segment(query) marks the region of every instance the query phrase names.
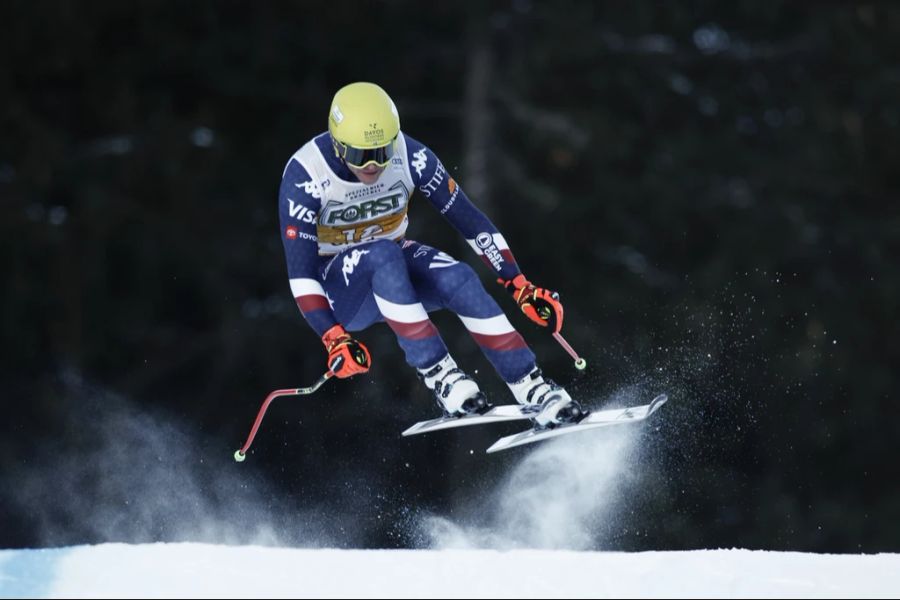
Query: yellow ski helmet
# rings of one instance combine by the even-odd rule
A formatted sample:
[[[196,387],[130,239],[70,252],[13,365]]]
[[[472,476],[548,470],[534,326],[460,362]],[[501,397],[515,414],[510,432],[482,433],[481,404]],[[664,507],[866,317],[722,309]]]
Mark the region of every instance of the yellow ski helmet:
[[[399,116],[395,105],[386,92],[376,84],[365,82],[356,82],[341,88],[335,95],[331,105],[329,116],[329,129],[336,153],[348,164],[360,168],[372,163],[381,166],[387,165],[393,156],[395,140],[400,130]]]

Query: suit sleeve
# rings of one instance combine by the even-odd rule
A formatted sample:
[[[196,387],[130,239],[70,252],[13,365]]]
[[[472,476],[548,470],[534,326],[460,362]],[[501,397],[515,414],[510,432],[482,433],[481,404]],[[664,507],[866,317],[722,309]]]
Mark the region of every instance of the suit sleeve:
[[[406,135],[407,150],[411,176],[416,187],[428,200],[464,237],[475,253],[502,279],[509,280],[521,273],[512,253],[505,239],[488,217],[473,204],[455,180],[451,177],[437,157],[430,149]]]
[[[321,206],[321,190],[298,161],[292,158],[285,170],[279,192],[279,212],[281,235],[284,248],[291,291],[303,316],[312,329],[321,337],[328,329],[337,323],[319,277],[319,263],[316,218]]]

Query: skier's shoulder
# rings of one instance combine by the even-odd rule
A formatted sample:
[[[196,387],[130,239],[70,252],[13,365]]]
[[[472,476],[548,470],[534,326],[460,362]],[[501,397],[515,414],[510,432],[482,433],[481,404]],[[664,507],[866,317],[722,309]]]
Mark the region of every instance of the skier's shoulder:
[[[429,147],[420,141],[405,133],[402,131],[398,137],[398,142],[401,142],[405,148],[406,157],[411,163],[417,156],[425,154],[434,156],[434,154]]]
[[[326,152],[330,145],[329,135],[327,131],[315,136],[309,140],[297,150],[292,155],[285,166],[282,176],[284,178],[290,174],[295,176],[308,176],[313,174],[317,169],[318,164],[325,161]]]
[[[291,156],[284,168],[281,184],[280,198],[283,205],[297,201],[309,206],[314,206],[318,204],[323,196],[323,170],[324,156],[321,149],[322,137],[328,135],[327,132],[311,139],[307,142]]]
[[[411,173],[417,185],[426,181],[434,175],[440,164],[440,161],[431,149],[423,143],[408,135],[401,133],[401,137],[405,140],[405,146],[406,158],[410,168]]]

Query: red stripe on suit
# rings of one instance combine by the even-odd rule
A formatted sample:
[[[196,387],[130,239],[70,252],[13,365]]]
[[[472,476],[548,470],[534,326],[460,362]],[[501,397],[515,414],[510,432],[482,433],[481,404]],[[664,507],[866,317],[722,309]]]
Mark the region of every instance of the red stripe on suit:
[[[500,351],[505,351],[521,349],[527,347],[525,342],[521,335],[514,331],[507,333],[497,335],[493,335],[476,333],[470,331],[470,333],[478,345],[491,350]]]
[[[417,340],[429,338],[438,335],[438,331],[430,320],[425,320],[413,323],[405,323],[385,318],[385,321],[396,334],[407,339]]]
[[[301,311],[305,313],[316,310],[326,309],[330,310],[330,306],[325,296],[315,294],[299,296],[295,299]]]

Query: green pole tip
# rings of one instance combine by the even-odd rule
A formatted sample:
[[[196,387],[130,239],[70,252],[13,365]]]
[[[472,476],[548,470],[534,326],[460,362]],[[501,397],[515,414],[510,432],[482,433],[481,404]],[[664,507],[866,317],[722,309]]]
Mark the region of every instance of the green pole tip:
[[[580,370],[584,370],[586,367],[586,363],[585,359],[581,358],[580,358],[575,361],[575,365],[576,369]]]
[[[235,451],[234,456],[234,460],[237,462],[242,462],[246,459],[246,455],[242,453],[240,449],[239,449]]]

